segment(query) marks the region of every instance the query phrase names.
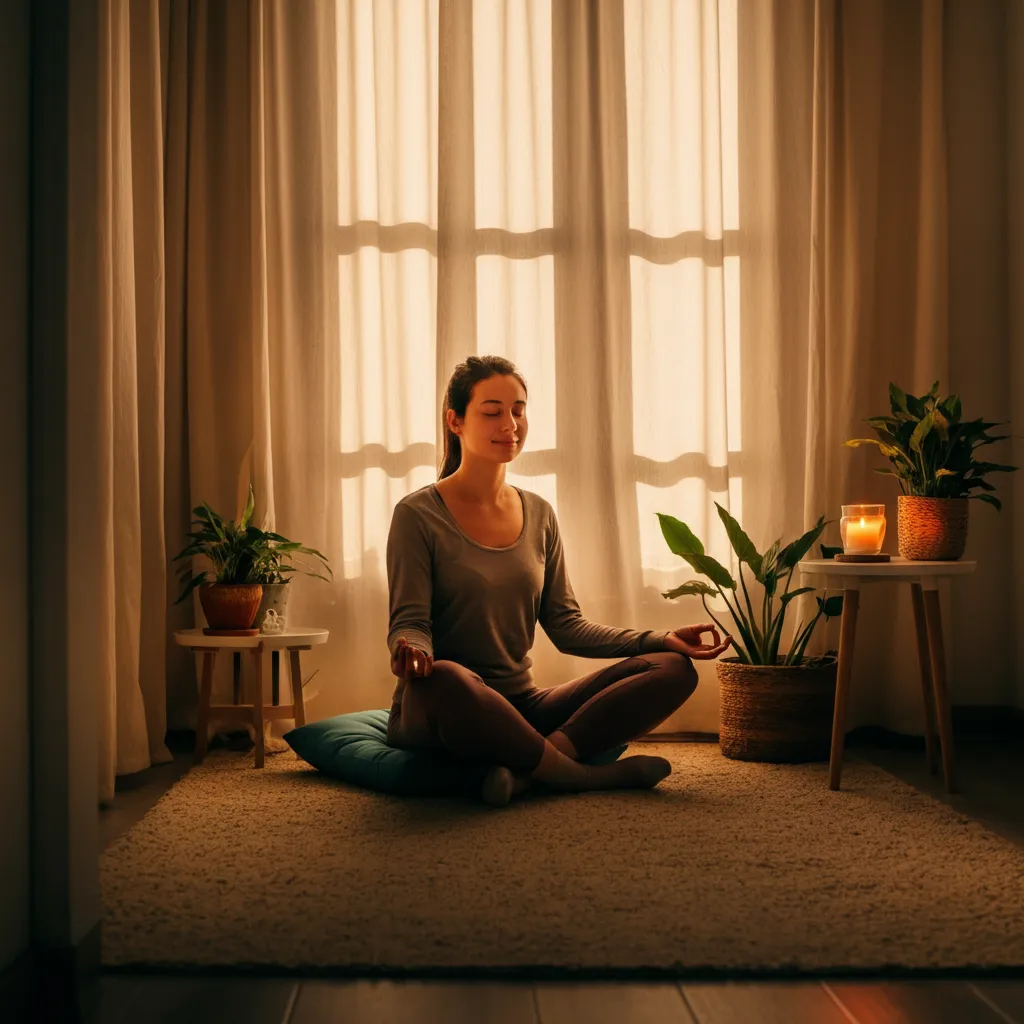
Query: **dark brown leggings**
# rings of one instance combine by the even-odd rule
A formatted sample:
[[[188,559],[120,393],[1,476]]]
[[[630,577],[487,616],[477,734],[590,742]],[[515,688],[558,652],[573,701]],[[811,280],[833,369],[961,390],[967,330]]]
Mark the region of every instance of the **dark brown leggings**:
[[[564,684],[506,697],[489,687],[480,676],[452,660],[435,661],[431,675],[408,680],[401,702],[392,706],[387,733],[387,744],[399,748],[450,752],[457,757],[503,765],[520,774],[533,771],[541,760],[545,737],[556,731],[564,732],[583,761],[605,750],[638,737],[655,727],[686,701],[696,688],[697,674],[689,658],[675,652],[656,652],[626,659]]]

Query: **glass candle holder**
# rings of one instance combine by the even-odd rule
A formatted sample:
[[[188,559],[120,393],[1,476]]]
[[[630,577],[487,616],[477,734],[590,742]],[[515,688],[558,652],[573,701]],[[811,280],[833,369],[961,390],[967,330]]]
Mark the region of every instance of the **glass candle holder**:
[[[876,504],[842,505],[842,517],[840,521],[840,531],[845,553],[849,555],[859,554],[866,555],[880,555],[885,536],[886,528],[885,506]]]

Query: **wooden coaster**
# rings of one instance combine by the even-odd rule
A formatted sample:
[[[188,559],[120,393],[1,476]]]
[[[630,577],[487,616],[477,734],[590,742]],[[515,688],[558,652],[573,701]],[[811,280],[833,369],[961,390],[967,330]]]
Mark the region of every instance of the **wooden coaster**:
[[[838,554],[834,555],[834,561],[844,563],[889,563],[892,557],[888,554],[883,553],[878,555],[858,554]]]
[[[204,627],[203,630],[204,635],[213,636],[245,636],[243,637],[255,636],[259,634],[259,629],[215,629],[208,627]]]

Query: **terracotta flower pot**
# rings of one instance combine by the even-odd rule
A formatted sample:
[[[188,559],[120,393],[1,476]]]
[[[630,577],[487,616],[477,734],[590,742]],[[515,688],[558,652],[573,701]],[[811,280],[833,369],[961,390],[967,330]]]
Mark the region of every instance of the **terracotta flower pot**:
[[[899,495],[898,500],[898,549],[901,556],[909,560],[956,560],[963,556],[968,533],[969,498],[935,498]]]
[[[251,627],[262,597],[262,586],[258,584],[204,584],[199,587],[200,604],[210,629],[247,629]]]
[[[717,672],[720,685],[720,747],[724,756],[737,760],[782,763],[829,760],[836,682],[837,664],[834,659],[820,667],[744,665],[734,657],[717,661]]]

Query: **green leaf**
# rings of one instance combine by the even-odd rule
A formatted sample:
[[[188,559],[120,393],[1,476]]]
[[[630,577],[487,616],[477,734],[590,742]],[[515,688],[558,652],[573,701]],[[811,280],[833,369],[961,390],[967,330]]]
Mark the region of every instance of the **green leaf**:
[[[717,596],[717,591],[712,587],[701,581],[688,581],[688,582],[668,592],[663,592],[662,596],[667,599],[671,600],[682,596]]]
[[[842,613],[843,597],[840,595],[825,599],[818,598],[817,601],[819,607],[826,618],[838,617]]]
[[[705,554],[703,545],[686,525],[674,517],[657,512],[663,535],[671,550],[689,563],[695,570],[711,579],[715,584],[722,588],[735,590],[737,585],[728,570],[712,557]]]
[[[928,408],[924,400],[907,393],[906,398],[907,408],[910,415],[918,419],[924,418],[929,412]]]
[[[816,588],[808,586],[786,593],[781,596],[781,602],[784,608],[790,601],[803,594],[811,592]]]
[[[907,455],[899,446],[890,444],[883,440],[865,438],[849,439],[843,442],[844,446],[855,448],[865,445],[873,445],[877,447],[882,455],[892,460],[902,459],[909,462]]]
[[[762,566],[762,571],[765,578],[775,573],[777,558],[781,544],[781,537],[771,545],[763,555]]]
[[[922,418],[915,429],[910,440],[910,446],[912,450],[921,453],[922,443],[932,429],[934,424],[933,414],[929,413]]]
[[[890,382],[889,391],[891,407],[894,414],[901,413],[908,414],[907,399],[906,394],[894,383]]]
[[[822,515],[815,526],[796,541],[790,544],[779,553],[777,563],[785,568],[790,569],[794,568],[810,550],[828,524],[828,522]]]
[[[710,579],[722,589],[736,590],[737,584],[727,569],[711,556],[692,554],[683,556],[693,568]]]
[[[951,470],[945,468],[941,468],[936,471],[935,475],[939,478],[943,477],[956,476],[959,474]]]
[[[247,501],[239,525],[243,530],[248,527],[254,512],[255,500],[252,486],[250,483]]]
[[[721,520],[724,524],[732,546],[740,561],[749,565],[758,581],[764,583],[761,573],[762,565],[762,557],[750,539],[732,515],[717,502],[715,502]]]
[[[958,395],[949,395],[943,402],[939,404],[939,407],[950,422],[954,424],[959,423],[962,410],[961,400]]]
[[[827,546],[821,543],[820,548],[822,559],[832,559],[835,555],[844,553],[844,548],[841,546]]]
[[[969,497],[973,500],[978,500],[983,501],[995,507],[996,509],[1001,511],[1002,506],[1000,500],[991,494],[983,493],[984,494],[972,495]]]
[[[670,515],[657,513],[663,535],[673,553],[685,557],[690,554],[704,555],[704,546],[692,532],[687,525]]]
[[[900,422],[895,417],[887,416],[882,416],[878,417],[868,417],[865,421],[875,429],[885,431],[890,433],[898,428]]]

